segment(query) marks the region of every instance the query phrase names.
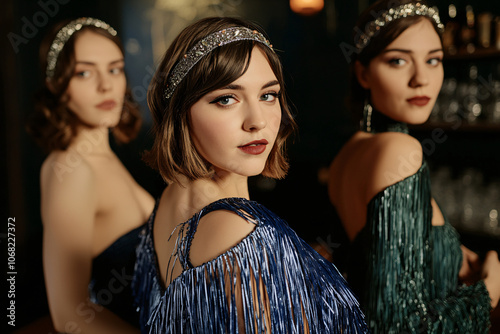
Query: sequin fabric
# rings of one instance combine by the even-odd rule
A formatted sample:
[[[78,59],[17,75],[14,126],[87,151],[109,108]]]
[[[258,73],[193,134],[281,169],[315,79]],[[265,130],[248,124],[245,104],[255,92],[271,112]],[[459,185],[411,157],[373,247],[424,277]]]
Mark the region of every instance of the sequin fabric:
[[[143,333],[302,333],[368,333],[363,315],[355,298],[336,268],[317,253],[291,230],[286,223],[269,210],[255,202],[239,198],[227,198],[212,203],[181,225],[177,242],[177,258],[184,269],[183,273],[172,281],[165,291],[160,288],[152,235],[154,217],[148,224],[138,250],[138,258],[133,286],[140,309]],[[211,261],[196,267],[191,267],[189,261],[189,248],[199,222],[204,215],[215,210],[228,210],[255,224],[255,229],[237,245]]]
[[[445,217],[445,224],[441,226],[432,226],[432,212],[430,178],[428,166],[425,160],[419,170],[414,174],[388,187],[376,195],[368,204],[366,225],[353,242],[351,249],[350,267],[348,271],[348,279],[354,290],[358,294],[370,328],[374,334],[419,333],[437,334],[450,333],[459,333],[468,334],[487,333],[490,325],[490,298],[483,281],[467,286],[459,283],[458,275],[462,262],[462,254],[458,234]]]

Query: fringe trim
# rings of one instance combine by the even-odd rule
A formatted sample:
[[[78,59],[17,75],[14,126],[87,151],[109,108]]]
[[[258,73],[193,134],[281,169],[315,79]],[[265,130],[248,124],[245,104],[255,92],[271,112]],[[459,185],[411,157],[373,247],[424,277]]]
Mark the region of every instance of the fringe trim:
[[[367,231],[369,235],[367,263],[368,267],[365,284],[366,289],[364,307],[369,325],[373,333],[440,333],[487,333],[490,325],[489,315],[490,305],[489,296],[483,282],[467,287],[458,285],[458,274],[462,261],[458,235],[451,225],[446,221],[444,226],[431,226],[432,213],[430,179],[428,167],[425,161],[417,173],[385,189],[372,199],[368,205],[367,222]]]
[[[148,291],[154,291],[154,283],[149,282],[156,271],[151,262],[152,243],[144,242],[138,251],[137,277],[146,277],[136,279],[135,288],[139,291],[137,302],[146,304],[152,312],[148,322],[149,333],[261,333],[303,333],[307,328],[310,333],[367,333],[367,328],[358,303],[337,269],[318,254],[292,231],[289,226],[273,213],[257,203],[238,198],[228,198],[212,203],[187,222],[189,230],[180,243],[179,259],[187,260],[190,241],[202,216],[214,210],[230,210],[257,224],[256,229],[233,248],[209,262],[197,267],[185,270],[179,277],[175,278],[162,295],[157,305],[148,301]],[[144,240],[150,239],[146,232]]]

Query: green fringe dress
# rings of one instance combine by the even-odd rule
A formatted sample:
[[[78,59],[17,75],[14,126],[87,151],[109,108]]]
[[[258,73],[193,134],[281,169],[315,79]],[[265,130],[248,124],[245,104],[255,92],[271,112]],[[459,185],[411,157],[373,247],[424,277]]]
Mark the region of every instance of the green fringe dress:
[[[430,176],[428,164],[424,161],[419,170],[414,174],[386,188],[372,198],[367,207],[367,220],[364,228],[357,236],[352,244],[348,275],[348,281],[359,296],[362,308],[367,318],[367,323],[374,334],[409,333],[426,333],[430,334],[459,333],[468,334],[487,333],[490,326],[490,297],[483,281],[467,286],[459,282],[458,274],[462,264],[462,253],[458,234],[445,217],[445,224],[441,226],[432,226],[432,213]],[[407,126],[400,123],[391,125],[389,120],[374,111],[374,117],[371,121],[371,132],[394,131],[407,133]]]

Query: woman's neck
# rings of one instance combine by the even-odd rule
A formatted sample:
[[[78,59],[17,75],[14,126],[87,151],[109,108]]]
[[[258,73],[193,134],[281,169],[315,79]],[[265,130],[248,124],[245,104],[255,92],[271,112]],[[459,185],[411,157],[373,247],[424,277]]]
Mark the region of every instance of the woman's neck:
[[[182,210],[181,215],[187,219],[207,205],[222,198],[239,197],[249,199],[248,182],[248,177],[231,175],[223,178],[217,177],[207,178],[190,181],[183,177],[180,177],[180,182],[175,182],[169,185],[166,190],[164,195],[168,198],[168,202],[178,209]]]
[[[79,127],[76,135],[73,139],[70,145],[70,148],[76,150],[79,154],[83,156],[104,155],[108,155],[113,154],[109,141],[109,130],[107,127],[85,128]]]

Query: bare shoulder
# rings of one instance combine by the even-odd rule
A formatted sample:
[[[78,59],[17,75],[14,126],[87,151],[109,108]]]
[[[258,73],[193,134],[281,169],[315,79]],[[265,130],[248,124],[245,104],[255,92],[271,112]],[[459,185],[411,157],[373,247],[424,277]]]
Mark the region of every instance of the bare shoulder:
[[[413,174],[421,167],[423,154],[422,147],[419,141],[415,138],[407,134],[392,132],[387,132],[374,135],[372,140],[369,145],[371,145],[375,155],[373,161],[375,168],[380,167],[386,167],[392,170],[396,169],[400,177],[404,178]]]
[[[192,243],[190,257],[192,262],[195,266],[209,261],[224,253],[239,243],[255,229],[255,224],[244,219],[235,213],[227,210],[218,210],[209,213],[200,220],[197,230]]]
[[[70,151],[55,151],[48,156],[42,165],[40,177],[43,185],[43,183],[50,184],[53,186],[66,186],[75,182],[86,183],[92,180],[95,175],[92,167],[81,155],[76,152]]]
[[[42,199],[41,203],[42,217],[44,224],[68,220],[68,216],[71,211],[72,221],[87,215],[93,216],[96,209],[96,187],[95,174],[91,166],[80,156],[76,153],[59,151],[51,153],[44,162],[41,169],[41,193]]]
[[[387,132],[374,135],[369,144],[371,152],[371,172],[370,183],[368,186],[368,198],[372,198],[375,194],[389,186],[398,182],[416,173],[422,165],[423,157],[422,147],[419,141],[415,138],[407,134],[392,132]]]
[[[384,133],[379,133],[372,136],[372,145],[380,145],[381,147],[385,147],[389,149],[401,148],[403,149],[414,148],[418,147],[421,148],[420,142],[415,138],[408,134],[399,132],[382,132]]]

